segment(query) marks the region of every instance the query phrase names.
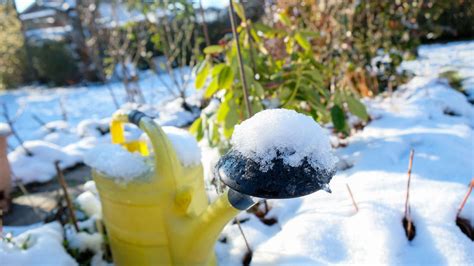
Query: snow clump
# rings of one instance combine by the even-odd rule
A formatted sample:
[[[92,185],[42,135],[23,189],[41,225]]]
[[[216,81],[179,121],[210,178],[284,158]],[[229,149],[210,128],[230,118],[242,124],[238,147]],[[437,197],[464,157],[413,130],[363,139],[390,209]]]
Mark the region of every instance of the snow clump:
[[[329,139],[325,131],[310,117],[296,112],[292,110],[282,109],[270,109],[259,112],[249,119],[236,126],[233,133],[231,141],[232,147],[244,156],[253,160],[261,165],[261,170],[265,172],[269,170],[273,167],[273,160],[278,158],[282,159],[284,163],[293,167],[301,166],[306,158],[313,168],[321,167],[326,170],[331,170],[335,168],[337,159],[333,154]]]
[[[101,144],[86,153],[84,159],[84,163],[109,177],[121,182],[127,183],[141,176],[150,171],[150,168],[147,164],[144,157],[137,153],[131,153],[119,145],[115,144]]]

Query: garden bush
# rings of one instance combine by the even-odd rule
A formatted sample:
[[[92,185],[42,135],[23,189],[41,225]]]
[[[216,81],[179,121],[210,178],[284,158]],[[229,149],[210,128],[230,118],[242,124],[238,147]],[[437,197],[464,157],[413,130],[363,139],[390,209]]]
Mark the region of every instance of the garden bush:
[[[349,135],[351,128],[347,119],[351,113],[365,123],[369,118],[364,105],[358,100],[359,96],[372,96],[384,91],[391,91],[407,79],[405,74],[396,70],[403,60],[414,56],[421,37],[427,33],[419,27],[418,20],[422,13],[440,14],[438,6],[416,1],[378,1],[372,0],[350,1],[310,1],[282,0],[275,3],[266,17],[256,23],[245,19],[244,10],[240,4],[234,3],[236,12],[243,22],[238,28],[240,45],[242,49],[244,66],[250,93],[250,101],[254,113],[267,108],[288,108],[310,115],[320,123],[331,123],[336,131]],[[205,98],[216,98],[220,100],[220,106],[213,112],[204,112],[191,128],[198,138],[206,137],[211,145],[221,144],[225,147],[235,124],[243,120],[249,115],[245,110],[241,79],[239,75],[235,42],[223,39],[219,44],[207,47],[204,51],[207,55],[197,68],[196,88],[205,88]]]
[[[68,46],[65,43],[56,41],[45,41],[45,42],[32,48],[33,65],[38,74],[40,81],[45,82],[49,84],[58,86],[63,85],[69,85],[77,82],[79,78],[77,62]]]

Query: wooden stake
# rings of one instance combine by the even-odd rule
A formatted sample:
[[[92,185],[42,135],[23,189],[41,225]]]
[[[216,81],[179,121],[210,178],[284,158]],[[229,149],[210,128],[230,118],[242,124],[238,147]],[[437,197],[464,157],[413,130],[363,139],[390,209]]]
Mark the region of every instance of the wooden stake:
[[[466,202],[470,195],[473,189],[474,185],[474,178],[473,178],[470,183],[468,190],[461,203],[458,209],[456,216],[456,218],[459,218],[460,214],[462,211]]]
[[[79,233],[79,228],[77,222],[72,203],[67,190],[67,183],[66,183],[62,172],[59,166],[59,161],[55,161],[55,166],[58,180],[62,188],[67,205],[68,210],[70,215],[71,221],[77,233],[78,231]]]
[[[348,191],[352,201],[354,207],[356,211],[356,214],[359,210],[358,206],[354,198],[351,190],[348,184],[346,182],[346,187]]]
[[[412,224],[409,207],[409,197],[411,178],[412,167],[413,165],[414,151],[415,150],[411,149],[409,163],[408,170],[407,174],[408,174],[407,188],[406,190],[405,209],[405,217],[407,221],[407,231],[409,235],[411,234],[412,230]]]

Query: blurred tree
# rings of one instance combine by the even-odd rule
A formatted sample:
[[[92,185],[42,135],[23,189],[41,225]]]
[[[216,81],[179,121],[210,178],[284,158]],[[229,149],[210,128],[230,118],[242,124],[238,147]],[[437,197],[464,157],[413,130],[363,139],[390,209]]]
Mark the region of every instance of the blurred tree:
[[[0,74],[0,89],[8,89],[17,86],[24,80],[26,73],[25,69],[26,65],[26,56],[24,46],[24,39],[21,30],[21,24],[17,17],[16,11],[13,5],[10,1],[3,1],[0,5]]]
[[[97,80],[104,82],[106,79],[100,53],[100,48],[99,37],[101,33],[97,20],[99,16],[98,9],[101,0],[76,0],[76,9],[77,15],[70,16],[72,23],[75,27],[74,33],[77,49],[78,47],[78,53],[84,66],[83,73],[85,73],[87,79],[92,81]]]

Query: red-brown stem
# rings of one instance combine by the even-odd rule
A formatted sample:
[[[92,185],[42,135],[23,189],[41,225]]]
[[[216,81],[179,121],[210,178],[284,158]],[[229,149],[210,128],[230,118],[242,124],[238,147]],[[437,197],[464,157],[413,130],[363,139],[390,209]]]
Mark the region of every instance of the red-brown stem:
[[[474,185],[474,178],[473,178],[470,183],[468,190],[461,203],[458,209],[456,216],[456,218],[459,218],[460,214],[462,211],[466,202],[470,195],[473,189]]]
[[[72,223],[77,233],[78,231],[79,233],[79,228],[77,222],[72,203],[67,190],[67,183],[66,183],[62,172],[59,166],[59,161],[54,162],[57,174],[57,176],[58,180],[62,188],[69,212],[71,220]]]
[[[409,207],[409,196],[411,179],[411,175],[413,163],[414,154],[414,150],[412,149],[410,153],[410,156],[408,170],[408,177],[406,193],[405,206],[405,217],[407,221],[407,232],[411,232],[412,231],[411,224],[412,226]]]
[[[413,164],[414,150],[412,149],[410,153],[410,156],[408,170],[407,174],[408,176],[407,187],[406,191],[405,208],[405,218],[406,216],[408,221],[409,217],[409,195],[411,179],[412,166]]]
[[[239,230],[242,235],[247,249],[249,253],[252,253],[250,246],[245,235],[241,226],[241,224],[238,218],[234,218],[237,224]]]
[[[357,204],[353,196],[353,194],[351,190],[349,185],[346,182],[346,186],[350,196],[353,204],[357,214],[358,210],[359,211],[358,205]]]

